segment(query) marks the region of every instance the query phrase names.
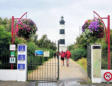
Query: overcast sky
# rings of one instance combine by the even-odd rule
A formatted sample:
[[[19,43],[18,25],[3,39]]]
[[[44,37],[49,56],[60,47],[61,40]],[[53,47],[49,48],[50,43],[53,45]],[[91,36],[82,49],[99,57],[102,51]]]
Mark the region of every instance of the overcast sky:
[[[67,45],[72,44],[75,42],[76,37],[80,35],[81,31],[81,27],[87,19],[92,19],[94,15],[93,13],[93,9],[94,10],[100,14],[100,15],[106,17],[109,13],[112,17],[112,0],[0,0],[0,17],[6,18],[5,17],[11,18],[11,16],[20,17],[24,12],[28,12],[28,16],[27,17],[32,19],[36,24],[38,28],[38,32],[36,33],[39,35],[39,39],[43,34],[47,34],[49,39],[50,39],[55,42],[56,42],[58,38],[59,28],[59,21],[61,16],[64,16],[65,21],[66,37],[66,43]]]

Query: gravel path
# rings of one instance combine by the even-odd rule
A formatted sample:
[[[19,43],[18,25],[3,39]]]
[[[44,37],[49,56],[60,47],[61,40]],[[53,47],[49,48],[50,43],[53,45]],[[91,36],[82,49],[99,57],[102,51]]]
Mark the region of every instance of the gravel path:
[[[56,58],[53,58],[51,59],[46,62],[41,66],[40,65],[38,69],[33,71],[32,73],[28,74],[29,81],[30,79],[33,80],[44,80],[42,79],[47,80],[55,80],[57,77],[57,71],[58,73],[57,68],[59,67],[56,66],[58,62]],[[79,64],[78,64],[72,60],[71,59],[69,60],[70,64],[68,68],[66,65],[66,61],[64,67],[61,63],[61,60],[60,63],[60,80],[75,79],[87,80],[87,73],[81,68]]]

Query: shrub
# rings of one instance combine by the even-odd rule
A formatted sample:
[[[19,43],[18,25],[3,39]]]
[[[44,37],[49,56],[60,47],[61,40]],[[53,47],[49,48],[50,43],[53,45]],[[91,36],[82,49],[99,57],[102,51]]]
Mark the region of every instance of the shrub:
[[[81,65],[82,68],[86,71],[87,71],[87,59],[86,58],[82,58],[78,60],[77,63]]]
[[[10,55],[9,46],[11,42],[11,34],[5,30],[4,26],[0,25],[0,57],[1,63],[10,63],[8,62],[9,60]]]
[[[87,51],[85,49],[81,48],[78,48],[71,51],[71,55],[72,53],[71,57],[73,60],[77,60],[81,58],[82,57],[86,57]]]

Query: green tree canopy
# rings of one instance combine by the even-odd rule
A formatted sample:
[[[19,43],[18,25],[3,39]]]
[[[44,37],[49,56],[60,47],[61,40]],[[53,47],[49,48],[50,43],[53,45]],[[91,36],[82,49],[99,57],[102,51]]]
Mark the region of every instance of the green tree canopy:
[[[6,58],[9,58],[9,44],[11,43],[11,34],[5,30],[4,26],[3,25],[0,25],[0,59],[4,57],[5,58],[6,57]],[[3,59],[2,60],[3,60]],[[2,61],[3,62],[3,61]]]
[[[47,37],[47,35],[43,35],[40,40],[38,40],[36,44],[41,48],[44,48],[56,50],[56,44],[55,43],[50,41]]]

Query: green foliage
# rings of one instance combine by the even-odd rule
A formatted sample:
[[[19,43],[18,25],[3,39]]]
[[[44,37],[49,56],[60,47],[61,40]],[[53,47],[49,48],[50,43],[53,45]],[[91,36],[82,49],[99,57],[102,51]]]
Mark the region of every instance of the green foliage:
[[[3,58],[3,57],[6,58],[6,60],[8,61],[8,58],[9,58],[9,45],[11,43],[11,34],[5,30],[4,26],[0,25],[0,59]],[[1,61],[4,62],[4,61]],[[2,59],[2,60],[4,60]]]
[[[45,48],[49,49],[56,50],[56,44],[55,43],[50,41],[47,37],[47,35],[43,35],[41,39],[36,42],[36,45],[40,47],[41,48]]]
[[[28,58],[28,64],[29,64],[35,61],[34,57],[35,58],[36,58],[35,55],[35,50],[37,50],[37,45],[36,47],[35,43],[31,42],[28,42],[27,45],[28,46],[27,49],[28,54],[27,52]]]
[[[102,69],[107,69],[108,61],[108,44],[106,40],[106,35],[104,35],[104,38],[99,38],[101,39],[94,37],[96,36],[89,35],[86,39],[86,37],[83,36],[85,35],[79,35],[81,36],[76,39],[76,43],[75,44],[70,46],[70,47],[73,46],[71,50],[72,55],[72,59],[77,60],[83,57],[86,57],[87,55],[87,54],[86,52],[84,56],[83,53],[87,51],[87,46],[93,44],[101,44],[102,48]],[[111,47],[112,41],[112,29],[110,32],[110,55],[112,58],[112,45]],[[82,49],[84,50],[79,50]]]
[[[0,17],[0,27],[2,25],[6,31],[10,32],[11,30],[11,19],[5,18],[4,19]]]
[[[48,59],[53,57],[54,53],[54,51],[49,49],[43,48],[41,48],[37,47],[35,43],[33,42],[29,42],[27,43],[28,49],[28,65],[31,65],[32,63],[35,64],[35,65],[31,67],[29,66],[30,71],[32,69],[33,69],[37,68],[40,64],[41,66],[44,62],[45,61],[49,60]],[[35,56],[35,50],[41,50],[46,51],[50,51],[50,57],[47,58],[47,59],[42,56]],[[37,65],[38,63],[38,66]]]
[[[73,44],[67,47],[69,48],[66,49],[73,50],[74,48],[74,44]]]
[[[81,36],[76,39],[76,43],[74,44],[74,48],[82,48],[87,49],[87,46],[94,43],[98,40],[97,38],[93,36],[90,36],[86,39],[83,35],[79,35]]]
[[[57,52],[51,49],[49,50],[50,52],[50,57],[51,59],[54,55],[54,53]]]
[[[90,34],[88,33],[87,32],[85,37],[84,34],[83,34],[78,37],[77,36],[76,43],[74,45],[68,46],[71,48],[72,58],[72,59],[77,60],[83,57],[86,57],[87,55],[87,46],[92,44],[96,43],[97,39],[98,40],[95,36],[89,35],[87,37],[87,34]]]
[[[18,44],[24,43],[24,44],[28,42],[24,39],[25,38],[19,37],[17,38],[16,36],[15,42],[16,46]]]
[[[76,62],[81,65],[82,68],[86,71],[87,71],[87,59],[86,58],[82,58],[77,61]]]
[[[87,51],[83,48],[79,48],[72,50],[71,53],[72,54],[71,57],[73,60],[77,60],[83,57],[86,57],[87,53]]]

